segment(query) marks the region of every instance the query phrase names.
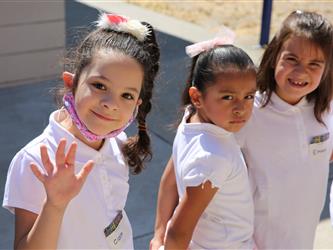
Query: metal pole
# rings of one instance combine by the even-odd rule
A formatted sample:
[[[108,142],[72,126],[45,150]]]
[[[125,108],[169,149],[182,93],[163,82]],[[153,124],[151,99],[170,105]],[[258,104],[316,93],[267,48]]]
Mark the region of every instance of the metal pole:
[[[271,18],[272,4],[273,0],[264,0],[263,6],[262,17],[261,27],[260,44],[262,46],[264,46],[268,44],[269,40],[270,22]]]

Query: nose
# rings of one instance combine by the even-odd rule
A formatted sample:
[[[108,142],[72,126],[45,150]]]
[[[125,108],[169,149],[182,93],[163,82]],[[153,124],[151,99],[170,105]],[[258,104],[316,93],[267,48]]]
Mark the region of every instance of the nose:
[[[295,73],[300,74],[300,75],[305,73],[306,72],[305,67],[305,66],[300,63],[298,63],[295,67]]]
[[[101,107],[102,105],[105,109],[112,110],[118,110],[119,108],[119,106],[116,98],[109,95],[106,95],[101,98]]]
[[[242,101],[238,101],[235,105],[233,109],[233,114],[237,116],[243,116],[245,113],[245,107],[243,102]]]

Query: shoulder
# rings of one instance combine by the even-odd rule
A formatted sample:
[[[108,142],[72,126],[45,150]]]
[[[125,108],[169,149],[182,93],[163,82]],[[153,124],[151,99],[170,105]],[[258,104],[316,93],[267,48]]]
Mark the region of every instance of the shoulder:
[[[31,159],[36,160],[40,159],[40,146],[42,145],[46,145],[48,148],[49,150],[50,146],[50,142],[48,139],[46,134],[44,133],[41,134],[29,142],[22,148],[19,150],[15,156],[12,161],[14,161],[17,159],[21,159],[19,160],[26,159]]]
[[[40,138],[37,138],[29,143],[16,154],[13,158],[11,162],[8,170],[6,183],[4,195],[3,206],[13,212],[15,207],[22,208],[37,214],[38,213],[45,195],[43,186],[34,175],[29,165],[33,162],[39,167],[42,172],[45,172],[41,161],[39,145],[41,144]]]
[[[47,142],[46,138],[42,135],[40,135],[26,145],[19,151],[16,154],[13,158],[10,164],[9,170],[9,174],[10,173],[14,174],[15,173],[22,175],[28,170],[29,172],[30,170],[30,164],[31,162],[35,162],[41,169],[42,167],[40,152],[40,146],[42,145],[46,145],[49,149],[49,145]]]

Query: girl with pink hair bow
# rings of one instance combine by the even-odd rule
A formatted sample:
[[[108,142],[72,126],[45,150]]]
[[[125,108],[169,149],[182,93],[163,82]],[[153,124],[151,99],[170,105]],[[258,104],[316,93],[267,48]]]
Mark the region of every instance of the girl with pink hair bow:
[[[163,243],[165,249],[253,249],[253,206],[247,171],[240,149],[236,142],[233,133],[239,131],[246,123],[251,115],[256,87],[256,69],[252,61],[244,51],[230,44],[230,40],[219,38],[192,45],[186,48],[186,52],[193,57],[191,68],[183,95],[184,116],[178,128],[173,144],[172,159],[174,163],[174,177],[176,182],[179,199],[179,204],[168,204],[167,207],[175,205],[177,206],[169,221],[168,226],[157,224],[154,238],[151,243],[151,249],[159,248]],[[168,192],[164,192],[165,196],[159,196],[159,204],[170,202]],[[157,217],[157,222],[166,220]],[[157,216],[164,216],[162,212]],[[158,207],[158,211],[164,208]]]

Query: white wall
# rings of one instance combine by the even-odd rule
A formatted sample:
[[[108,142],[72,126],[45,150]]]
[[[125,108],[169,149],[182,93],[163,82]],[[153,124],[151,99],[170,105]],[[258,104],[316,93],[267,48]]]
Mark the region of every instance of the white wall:
[[[60,62],[63,56],[65,45],[65,13],[64,0],[50,1],[0,1],[0,86],[29,82],[53,77],[60,74],[61,68]]]

